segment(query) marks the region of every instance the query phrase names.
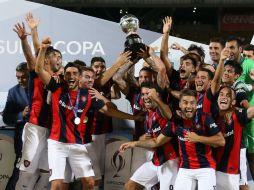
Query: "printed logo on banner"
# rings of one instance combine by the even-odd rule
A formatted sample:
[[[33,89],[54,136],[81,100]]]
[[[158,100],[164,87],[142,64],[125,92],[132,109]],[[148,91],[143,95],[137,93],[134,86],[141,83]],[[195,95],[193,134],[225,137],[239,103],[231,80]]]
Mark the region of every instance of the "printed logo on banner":
[[[120,177],[119,173],[118,175],[119,171],[121,171],[125,166],[125,159],[118,153],[120,153],[118,149],[117,152],[116,150],[112,158],[111,159],[111,165],[114,169],[115,171],[116,169],[115,175],[114,173],[113,178]]]

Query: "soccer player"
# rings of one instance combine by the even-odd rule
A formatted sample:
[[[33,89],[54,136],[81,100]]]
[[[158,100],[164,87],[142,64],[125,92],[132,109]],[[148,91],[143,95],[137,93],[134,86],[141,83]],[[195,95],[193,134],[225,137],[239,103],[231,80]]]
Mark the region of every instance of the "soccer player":
[[[223,134],[226,142],[224,147],[219,147],[215,149],[215,158],[217,163],[216,182],[218,190],[239,190],[240,172],[240,154],[242,135],[242,131],[243,127],[247,125],[249,119],[254,118],[254,107],[250,107],[247,109],[235,109],[236,101],[236,95],[234,91],[230,87],[226,86],[222,86],[220,90],[217,102],[217,106],[213,105],[214,106],[217,107],[217,111],[214,113],[214,117],[218,126]]]
[[[177,173],[179,161],[178,162],[177,138],[159,147],[155,148],[152,160],[145,163],[137,169],[130,179],[125,185],[125,189],[129,190],[136,189],[141,189],[145,188],[149,189],[159,182],[160,182],[160,189],[173,189],[175,180]],[[162,102],[159,96],[157,91],[151,83],[141,83],[141,96],[143,101],[144,107],[147,111],[146,116],[145,126],[147,133],[151,134],[152,138],[156,138],[163,131],[172,115],[170,110],[168,106]],[[125,143],[120,147],[120,151],[123,151],[128,148],[139,147],[147,147],[141,143],[146,143],[146,140],[137,141]]]
[[[168,123],[168,124],[157,138],[152,139],[144,141],[140,141],[133,143],[135,146],[139,146],[140,143],[142,147],[152,148],[160,146],[171,140],[174,135],[176,135],[178,139],[179,143],[180,163],[180,168],[178,172],[176,180],[174,190],[190,190],[197,179],[198,183],[198,189],[214,190],[216,187],[216,182],[215,171],[216,165],[215,161],[212,157],[211,146],[224,146],[225,140],[222,135],[218,127],[210,116],[204,113],[202,115],[196,114],[197,107],[196,92],[188,89],[184,89],[181,93],[179,105],[181,112],[180,118],[174,118],[172,123]],[[125,149],[124,145],[121,149]]]

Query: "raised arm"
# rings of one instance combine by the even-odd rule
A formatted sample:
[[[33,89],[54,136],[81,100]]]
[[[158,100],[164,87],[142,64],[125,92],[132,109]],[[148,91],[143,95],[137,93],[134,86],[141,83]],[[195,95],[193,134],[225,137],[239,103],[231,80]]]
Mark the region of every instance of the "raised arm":
[[[229,50],[228,48],[224,48],[221,53],[221,55],[219,63],[217,69],[216,69],[214,77],[211,83],[211,91],[213,95],[217,94],[219,91],[220,86],[222,77],[224,70],[224,64],[225,60],[229,57]]]
[[[167,72],[169,74],[171,74],[172,70],[172,66],[168,57],[168,50],[169,50],[168,46],[169,34],[171,29],[172,23],[172,18],[167,16],[163,20],[163,34],[161,43],[160,56],[160,57],[164,64]]]
[[[117,59],[115,63],[108,69],[104,72],[102,77],[101,77],[97,80],[95,81],[97,85],[98,84],[100,85],[98,86],[103,86],[108,82],[121,66],[125,64],[130,58],[131,53],[130,51],[126,51],[128,52],[121,53],[119,57]]]
[[[146,51],[145,51],[141,49],[140,48],[140,52],[137,54],[139,55],[148,63],[153,70],[157,72],[157,80],[156,80],[159,87],[163,89],[166,87],[166,77],[167,77],[166,73],[166,69],[164,64],[160,58],[156,55],[152,47],[147,47]],[[148,59],[151,58],[153,59]]]
[[[29,35],[26,31],[26,29],[24,24],[22,21],[22,24],[18,23],[17,23],[13,29],[14,32],[16,32],[21,41],[22,48],[25,58],[27,62],[28,70],[32,71],[33,69],[34,71],[36,59],[35,58],[33,55],[29,43],[28,45],[27,36]]]
[[[35,52],[39,51],[40,45],[38,34],[37,28],[39,24],[39,19],[33,17],[33,15],[30,11],[26,16],[26,19],[25,19],[28,25],[31,30],[32,39],[33,43],[34,49]]]
[[[130,61],[129,61],[126,63],[114,74],[113,79],[114,83],[116,83],[120,89],[123,94],[127,95],[129,93],[129,89],[130,85],[129,84],[124,78],[125,74],[131,67],[135,65],[135,63]]]
[[[43,38],[42,44],[41,42],[39,54],[37,58],[35,69],[36,72],[41,79],[44,84],[47,85],[49,84],[51,77],[51,75],[45,70],[44,65],[45,55],[47,48],[51,45],[51,41],[50,38],[45,38],[44,40]]]
[[[167,105],[162,101],[158,95],[158,94],[155,89],[149,89],[148,97],[158,105],[160,112],[164,118],[170,120],[172,117],[172,113],[168,105]]]

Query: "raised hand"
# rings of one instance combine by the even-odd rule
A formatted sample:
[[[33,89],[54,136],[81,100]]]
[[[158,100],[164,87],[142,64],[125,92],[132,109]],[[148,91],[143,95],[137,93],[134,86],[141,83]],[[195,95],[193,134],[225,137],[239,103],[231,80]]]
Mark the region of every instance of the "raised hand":
[[[51,44],[51,40],[48,36],[47,38],[44,38],[41,43],[41,48],[48,48]]]
[[[139,50],[137,53],[137,55],[143,58],[144,59],[146,59],[150,57],[149,52],[150,47],[148,45],[147,47],[146,45],[145,50],[141,48]]]
[[[14,32],[17,33],[17,34],[21,40],[22,40],[26,39],[29,34],[30,36],[30,33],[27,33],[26,30],[24,23],[22,21],[22,24],[19,23],[15,24],[14,28],[13,29]]]
[[[39,19],[33,17],[33,15],[30,11],[26,16],[26,18],[25,19],[28,25],[31,30],[35,28],[37,28],[37,27],[39,24]]]
[[[122,64],[126,63],[130,60],[132,52],[131,51],[127,51],[125,52],[120,54],[118,58],[117,57],[117,62],[121,62]]]
[[[230,56],[230,52],[229,48],[226,48],[226,47],[222,50],[220,59],[223,61],[224,61]]]
[[[167,16],[167,18],[166,16],[163,20],[163,33],[166,34],[164,33],[169,33],[171,29],[172,23],[172,17]]]
[[[148,97],[152,100],[155,100],[159,98],[157,91],[153,88],[154,89],[149,89],[148,93]]]
[[[176,42],[174,42],[171,46],[171,48],[176,50],[180,50],[181,46],[181,45]]]

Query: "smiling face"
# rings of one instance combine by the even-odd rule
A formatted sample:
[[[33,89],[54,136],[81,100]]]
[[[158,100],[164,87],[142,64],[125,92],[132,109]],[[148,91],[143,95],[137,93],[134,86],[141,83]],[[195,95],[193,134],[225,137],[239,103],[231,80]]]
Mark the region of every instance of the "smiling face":
[[[235,103],[235,101],[233,101],[235,96],[234,95],[233,91],[228,87],[225,87],[220,90],[219,95],[217,100],[218,106],[220,111],[226,111],[230,109]]]
[[[240,48],[236,40],[233,40],[231,41],[226,42],[226,48],[228,48],[230,53],[229,60],[239,61],[238,60],[239,58],[242,50],[241,46]]]
[[[92,88],[94,83],[95,77],[95,73],[89,70],[85,70],[84,72],[83,70],[80,80],[80,87],[83,88],[88,88],[88,89]]]
[[[209,54],[212,61],[216,63],[219,63],[220,57],[221,52],[223,48],[221,44],[218,42],[210,42],[209,47]]]
[[[198,72],[195,78],[195,84],[196,90],[197,92],[201,92],[205,91],[210,87],[211,81],[209,78],[208,73],[205,71],[198,71]]]
[[[143,101],[143,104],[147,110],[154,109],[156,106],[156,104],[150,99],[148,95],[149,93],[149,88],[145,87],[142,87],[141,90],[141,97]]]
[[[197,105],[197,101],[195,96],[191,96],[187,95],[188,96],[184,96],[180,99],[179,106],[181,110],[182,116],[185,119],[190,119],[194,118],[196,111]]]
[[[80,74],[78,68],[74,67],[69,67],[67,68],[66,69],[64,75],[64,80],[65,80],[67,84],[69,89],[72,90],[77,90],[79,84]]]
[[[235,69],[231,66],[230,65],[226,65],[224,68],[224,71],[222,77],[222,82],[228,85],[232,85],[234,82],[239,76],[239,75],[235,73]]]

